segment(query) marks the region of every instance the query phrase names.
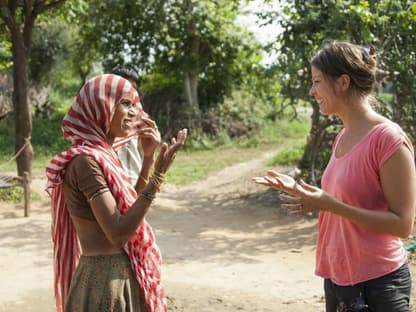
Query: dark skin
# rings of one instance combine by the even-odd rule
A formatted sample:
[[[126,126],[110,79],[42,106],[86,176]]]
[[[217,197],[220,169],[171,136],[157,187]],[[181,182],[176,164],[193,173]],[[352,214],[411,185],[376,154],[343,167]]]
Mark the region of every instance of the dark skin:
[[[140,177],[137,181],[135,187],[137,193],[140,193],[146,185],[146,183],[150,174],[151,168],[153,164],[154,158],[153,156],[156,148],[161,142],[161,136],[157,126],[155,122],[149,118],[143,117],[137,123],[137,128],[139,129],[137,133],[138,138],[140,138],[140,144],[143,151],[143,159],[142,168],[139,177]],[[133,79],[129,79],[129,81],[138,92],[138,87],[136,81]],[[144,128],[142,124],[142,123],[144,123]]]
[[[123,247],[130,237],[134,234],[150,207],[152,201],[142,196],[138,198],[124,215],[121,215],[117,208],[115,199],[109,190],[93,198],[90,203],[93,212],[97,221],[86,220],[71,215],[77,233],[80,240],[83,255],[89,256],[119,253],[123,252]],[[172,139],[170,144],[164,143],[162,144],[154,166],[155,171],[164,174],[166,173],[173,162],[177,152],[184,144],[187,136],[187,129],[179,130],[177,137]],[[110,130],[107,136],[107,142],[111,145],[115,137],[127,135],[129,132],[128,126],[131,112],[131,108],[124,105],[118,105],[114,116],[112,120]],[[143,188],[143,192],[154,194],[158,191],[153,183],[149,183]],[[153,131],[149,129],[149,133]]]

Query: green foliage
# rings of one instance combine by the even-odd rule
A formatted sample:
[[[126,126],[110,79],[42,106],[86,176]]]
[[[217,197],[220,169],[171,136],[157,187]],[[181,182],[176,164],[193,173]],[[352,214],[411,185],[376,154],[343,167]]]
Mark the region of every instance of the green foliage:
[[[169,183],[186,184],[196,180],[204,178],[211,173],[233,164],[255,158],[260,153],[281,148],[286,149],[292,146],[299,146],[303,144],[308,130],[308,122],[305,118],[291,121],[286,118],[274,121],[265,121],[257,132],[244,137],[232,139],[223,130],[216,136],[208,136],[204,134],[204,140],[192,140],[192,135],[186,143],[185,150],[180,152],[169,174]],[[34,168],[44,168],[53,155],[64,150],[69,146],[69,142],[64,140],[59,126],[64,114],[55,114],[49,119],[34,118],[34,129],[32,139],[34,150]],[[0,120],[0,164],[4,165],[14,154],[14,122],[12,116]],[[12,162],[9,167],[2,167],[3,170],[13,170],[16,163]]]
[[[191,130],[187,145],[192,149],[211,149],[219,146],[225,146],[234,141],[238,141],[245,146],[255,146],[261,144],[257,135],[265,127],[270,123],[270,119],[276,120],[276,118],[270,118],[275,109],[274,104],[265,102],[260,98],[258,98],[249,93],[246,88],[233,91],[231,95],[225,98],[223,103],[203,114],[201,124],[201,128]],[[284,117],[289,118],[288,113]]]
[[[292,155],[286,157],[296,158],[296,154],[303,150],[301,148],[305,142],[305,138],[309,128],[308,123],[305,119],[291,121],[283,119],[272,122],[270,121],[265,123],[260,131],[254,135],[236,140],[231,140],[225,145],[218,145],[214,148],[201,150],[202,149],[193,150],[189,148],[179,153],[168,175],[168,182],[181,185],[205,178],[211,173],[218,171],[228,166],[255,158],[262,153],[278,150],[289,150],[293,147],[298,147],[297,152],[295,150]],[[250,144],[249,142],[255,140],[257,144]],[[269,162],[268,165],[274,164],[274,162]]]
[[[385,81],[392,85],[394,94],[393,101],[381,102],[378,108],[396,121],[403,125],[406,131],[414,138],[415,128],[416,104],[413,90],[416,86],[416,34],[416,7],[413,1],[401,0],[365,1],[360,0],[344,1],[331,0],[327,1],[292,1],[285,2],[284,15],[271,11],[263,16],[269,23],[276,23],[280,25],[283,31],[276,39],[274,49],[278,50],[278,60],[272,68],[279,77],[282,98],[289,105],[295,105],[301,102],[309,102],[313,110],[311,130],[300,165],[303,170],[314,170],[321,171],[326,164],[331,146],[327,141],[333,138],[333,126],[337,124],[337,119],[319,117],[319,109],[317,103],[309,97],[310,80],[310,68],[309,60],[325,42],[332,40],[347,40],[359,44],[375,46],[380,52],[378,56],[383,68],[389,75]],[[319,176],[318,177],[314,183],[319,183]],[[306,178],[310,174],[306,172]]]
[[[268,167],[269,166],[274,166],[278,165],[285,166],[292,166],[297,165],[297,164],[300,160],[302,157],[305,146],[304,145],[292,146],[285,150],[281,152],[267,162]]]
[[[234,121],[239,121],[247,125],[253,124],[257,126],[261,124],[266,116],[270,108],[268,105],[256,98],[245,90],[236,90],[232,92],[231,96],[226,98],[222,104],[220,104],[218,108],[223,124]]]
[[[259,62],[258,48],[250,35],[235,25],[234,21],[238,13],[239,1],[177,0],[170,1],[150,0],[133,2],[117,1],[110,2],[94,0],[89,3],[88,18],[95,22],[89,30],[89,37],[96,41],[101,43],[100,48],[104,56],[105,70],[109,70],[115,65],[126,64],[137,68],[141,73],[150,73],[157,72],[156,78],[167,76],[172,84],[168,88],[180,86],[182,92],[184,78],[188,73],[192,76],[197,76],[198,84],[199,101],[202,109],[214,106],[221,102],[222,98],[230,93],[232,85],[242,82],[247,69]],[[157,84],[152,83],[152,91],[156,91]],[[163,82],[158,91],[167,87]]]
[[[12,65],[12,54],[11,50],[12,46],[10,41],[5,38],[7,38],[5,33],[1,34],[0,35],[0,71],[10,68]],[[0,24],[0,28],[1,30],[1,26]]]
[[[21,202],[21,201],[23,197],[23,189],[20,187],[11,187],[13,188],[0,189],[0,202],[9,202],[16,203]]]
[[[381,60],[386,74],[385,81],[392,86],[393,93],[393,100],[390,107],[382,107],[384,113],[401,125],[414,141],[416,140],[416,99],[414,91],[416,87],[416,2],[408,0],[385,0],[379,2],[375,7],[375,15],[377,16],[372,30],[377,40],[376,42],[381,51]]]
[[[280,74],[281,92],[284,97],[290,99],[294,104],[302,100],[308,102],[312,101],[309,95],[310,77],[310,70],[309,59],[314,55],[324,42],[335,39],[340,40],[349,40],[359,43],[371,43],[374,38],[369,28],[369,22],[375,18],[370,13],[367,1],[343,1],[331,0],[329,1],[289,1],[284,11],[285,16],[278,22],[284,31],[277,38],[279,57],[275,68]]]
[[[59,152],[65,149],[69,146],[69,142],[64,139],[60,128],[60,124],[64,114],[55,114],[50,117],[52,118],[45,119],[35,118],[33,121],[33,129],[31,142],[34,148],[34,153],[35,157],[41,157],[45,155],[51,155]],[[10,115],[0,121],[0,137],[2,138],[0,142],[1,155],[5,155],[1,158],[5,160],[10,159],[14,154],[14,119],[11,113]]]
[[[52,23],[48,24],[44,23],[41,27],[34,29],[32,37],[32,45],[30,61],[30,79],[37,84],[50,81],[49,73],[58,63],[63,61],[64,57],[68,54],[68,47],[67,43],[69,39],[68,34],[65,30],[68,26],[61,22],[59,23]]]
[[[64,139],[60,127],[61,121],[63,117],[63,114],[54,114],[51,118],[47,119],[34,119],[33,122],[32,143],[34,147],[34,153],[38,155],[49,155],[52,153],[54,154],[63,150],[69,147],[69,142]]]
[[[200,129],[196,129],[191,132],[189,136],[185,145],[185,150],[198,151],[211,150],[220,146],[223,147],[232,146],[233,142],[227,132],[223,129],[219,130],[219,132],[215,135],[211,135],[204,132]]]
[[[10,155],[10,158],[14,153],[14,142],[15,144],[14,137],[15,136],[14,129],[15,131],[14,124],[14,119],[12,115],[11,114],[1,120],[0,123],[0,146],[1,154],[6,155]]]
[[[22,203],[24,195],[24,191],[22,187],[12,187],[10,188],[0,189],[0,202],[18,203]],[[31,201],[38,200],[40,199],[39,195],[34,192],[30,192],[30,199]]]

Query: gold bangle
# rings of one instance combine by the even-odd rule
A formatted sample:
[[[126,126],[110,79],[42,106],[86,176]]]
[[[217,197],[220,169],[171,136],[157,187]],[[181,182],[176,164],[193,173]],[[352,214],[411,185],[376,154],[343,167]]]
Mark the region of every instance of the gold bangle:
[[[148,184],[149,183],[149,179],[144,177],[143,175],[139,175],[139,180],[140,178],[146,183],[144,184]]]
[[[150,183],[156,188],[157,192],[160,192],[162,184],[163,184],[163,180],[161,180],[157,177],[154,175],[152,175],[150,179]]]
[[[164,181],[166,177],[166,174],[165,173],[161,173],[155,170],[153,173],[153,175],[160,179],[161,180],[163,180]]]

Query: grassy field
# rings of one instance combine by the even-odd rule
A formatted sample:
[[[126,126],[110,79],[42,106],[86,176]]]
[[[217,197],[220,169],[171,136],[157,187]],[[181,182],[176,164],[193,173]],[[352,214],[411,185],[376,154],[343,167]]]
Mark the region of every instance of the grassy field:
[[[176,160],[169,173],[169,182],[175,184],[182,185],[205,178],[210,174],[231,165],[253,159],[265,152],[283,150],[284,152],[276,155],[268,164],[291,164],[296,162],[299,158],[309,130],[309,120],[305,118],[297,121],[290,121],[285,119],[267,123],[254,135],[236,140],[231,140],[225,145],[216,144],[214,138],[207,150],[193,150],[188,147],[178,153]],[[68,144],[62,138],[59,128],[59,121],[57,117],[49,120],[34,121],[32,143],[34,149],[33,168],[37,170],[42,170],[54,154],[66,148]],[[9,161],[13,158],[14,142],[13,135],[14,127],[11,120],[0,121],[0,172],[15,171],[16,167],[15,161]]]

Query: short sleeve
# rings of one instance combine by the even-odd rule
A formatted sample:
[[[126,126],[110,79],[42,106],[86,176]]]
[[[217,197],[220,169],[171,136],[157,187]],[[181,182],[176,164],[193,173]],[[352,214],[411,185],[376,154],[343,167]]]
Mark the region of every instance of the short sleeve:
[[[414,151],[411,142],[403,130],[395,123],[390,122],[381,125],[379,130],[377,132],[377,137],[375,149],[375,160],[376,158],[379,170],[383,165],[402,145],[406,146],[414,156]]]
[[[78,189],[85,197],[87,201],[91,201],[94,197],[107,191],[109,191],[108,185],[104,175],[102,169],[96,160],[90,156],[84,155],[80,155],[71,160],[71,167],[69,171],[69,182],[73,188]]]

